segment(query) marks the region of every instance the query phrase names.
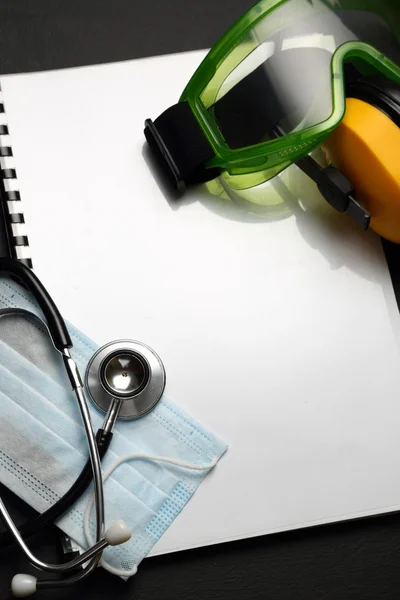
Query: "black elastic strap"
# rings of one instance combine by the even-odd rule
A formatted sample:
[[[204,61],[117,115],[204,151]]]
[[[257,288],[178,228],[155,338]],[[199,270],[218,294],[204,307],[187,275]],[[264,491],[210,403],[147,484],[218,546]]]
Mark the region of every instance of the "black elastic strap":
[[[220,173],[220,169],[205,169],[206,162],[215,155],[213,150],[197,121],[188,103],[180,102],[169,108],[154,121],[146,120],[144,133],[151,148],[163,165],[174,187],[180,189],[185,186],[208,181],[215,178]]]
[[[93,479],[91,463],[89,458],[80,474],[74,483],[64,496],[62,497],[46,511],[28,522],[19,528],[20,533],[24,539],[28,538],[43,530],[47,526],[58,520],[83,494],[89,486]],[[109,447],[113,434],[102,429],[98,429],[96,438],[100,459],[103,459]],[[8,530],[0,534],[0,553],[5,551],[9,552],[13,547],[18,548],[12,535]]]

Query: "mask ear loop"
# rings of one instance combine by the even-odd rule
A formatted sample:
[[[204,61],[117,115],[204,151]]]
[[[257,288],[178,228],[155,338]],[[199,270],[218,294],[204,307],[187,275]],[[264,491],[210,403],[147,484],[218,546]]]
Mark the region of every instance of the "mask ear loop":
[[[144,460],[165,463],[186,469],[198,471],[208,471],[214,468],[218,459],[214,456],[210,463],[203,465],[194,464],[176,459],[160,456],[141,453],[132,453],[117,459],[103,474],[103,484],[108,478],[121,464],[135,460]],[[86,508],[84,518],[84,530],[86,541],[90,547],[93,542],[90,531],[90,515],[94,500],[94,493],[92,493]],[[114,567],[101,558],[100,565],[112,574],[125,578],[133,576],[137,573],[137,568],[136,564],[131,570],[124,570]]]

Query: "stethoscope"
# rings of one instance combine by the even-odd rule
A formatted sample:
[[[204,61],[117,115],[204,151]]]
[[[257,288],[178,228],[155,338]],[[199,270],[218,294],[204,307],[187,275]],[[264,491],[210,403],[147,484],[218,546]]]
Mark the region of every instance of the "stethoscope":
[[[70,577],[57,579],[42,579],[26,574],[16,574],[12,581],[12,594],[17,597],[29,596],[37,590],[69,586],[81,582],[92,573],[99,563],[103,551],[106,547],[123,544],[131,538],[131,532],[123,520],[115,521],[105,532],[104,513],[104,500],[101,462],[111,442],[113,428],[117,419],[136,419],[150,412],[161,398],[165,385],[165,371],[160,358],[152,349],[141,343],[128,340],[120,340],[107,344],[95,352],[86,369],[85,386],[90,397],[98,408],[106,414],[102,427],[95,436],[84,392],[84,385],[78,368],[70,353],[73,344],[63,319],[53,300],[33,271],[18,260],[0,257],[0,275],[9,275],[18,280],[31,292],[44,316],[44,321],[27,310],[11,308],[0,311],[0,317],[19,314],[37,318],[44,324],[56,349],[62,355],[65,368],[77,400],[88,443],[89,460],[68,492],[49,509],[21,528],[17,528],[6,507],[0,497],[0,511],[11,535],[5,535],[5,544],[16,541],[32,565],[39,570],[62,575],[74,570]],[[25,539],[59,518],[86,490],[92,480],[94,484],[96,527],[96,541],[90,548],[68,563],[54,565],[38,559],[27,546]]]

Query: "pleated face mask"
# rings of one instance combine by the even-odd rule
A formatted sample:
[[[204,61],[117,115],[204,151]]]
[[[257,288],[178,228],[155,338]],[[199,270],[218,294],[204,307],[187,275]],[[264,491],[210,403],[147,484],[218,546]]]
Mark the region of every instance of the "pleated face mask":
[[[67,491],[80,473],[87,459],[87,442],[76,403],[60,357],[52,345],[44,326],[36,318],[5,315],[0,318],[0,481],[39,512],[45,511]],[[133,531],[132,540],[120,546],[110,547],[104,551],[101,565],[114,574],[127,577],[135,574],[139,563],[144,558],[184,507],[204,478],[226,450],[226,444],[163,396],[153,411],[138,420],[117,422],[110,447],[103,461],[106,526],[117,519],[123,519]],[[81,547],[87,547],[92,543],[95,529],[91,488],[56,524]],[[28,292],[13,282],[5,279],[0,281],[0,308],[22,308],[41,317],[40,312]],[[72,326],[68,326],[73,343],[72,354],[82,374],[98,346]],[[104,417],[88,400],[94,429],[101,427]]]

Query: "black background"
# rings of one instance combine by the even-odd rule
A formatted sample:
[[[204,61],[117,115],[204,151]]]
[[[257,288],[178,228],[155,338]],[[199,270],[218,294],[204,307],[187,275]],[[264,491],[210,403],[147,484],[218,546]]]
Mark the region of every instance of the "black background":
[[[65,599],[77,594],[81,598],[104,600],[112,597],[142,600],[202,600],[208,598],[219,600],[246,599],[293,600],[399,599],[400,590],[400,514],[387,516],[252,539],[148,559],[142,562],[137,575],[127,583],[100,570],[81,587],[40,592],[40,598]],[[248,0],[154,0],[139,2],[131,0],[0,0],[0,74],[23,72],[116,61],[210,47],[233,21],[254,3]],[[0,600],[10,597],[10,580],[16,572],[33,572],[23,557],[18,553],[0,557]],[[60,557],[55,550],[58,538],[54,529],[50,529],[33,545],[43,559],[57,561]],[[384,244],[398,298],[400,300],[400,248],[390,244]],[[17,498],[2,488],[2,492],[18,521],[26,519],[30,512]],[[263,503],[263,498],[253,497],[245,510],[251,510],[251,503]]]

